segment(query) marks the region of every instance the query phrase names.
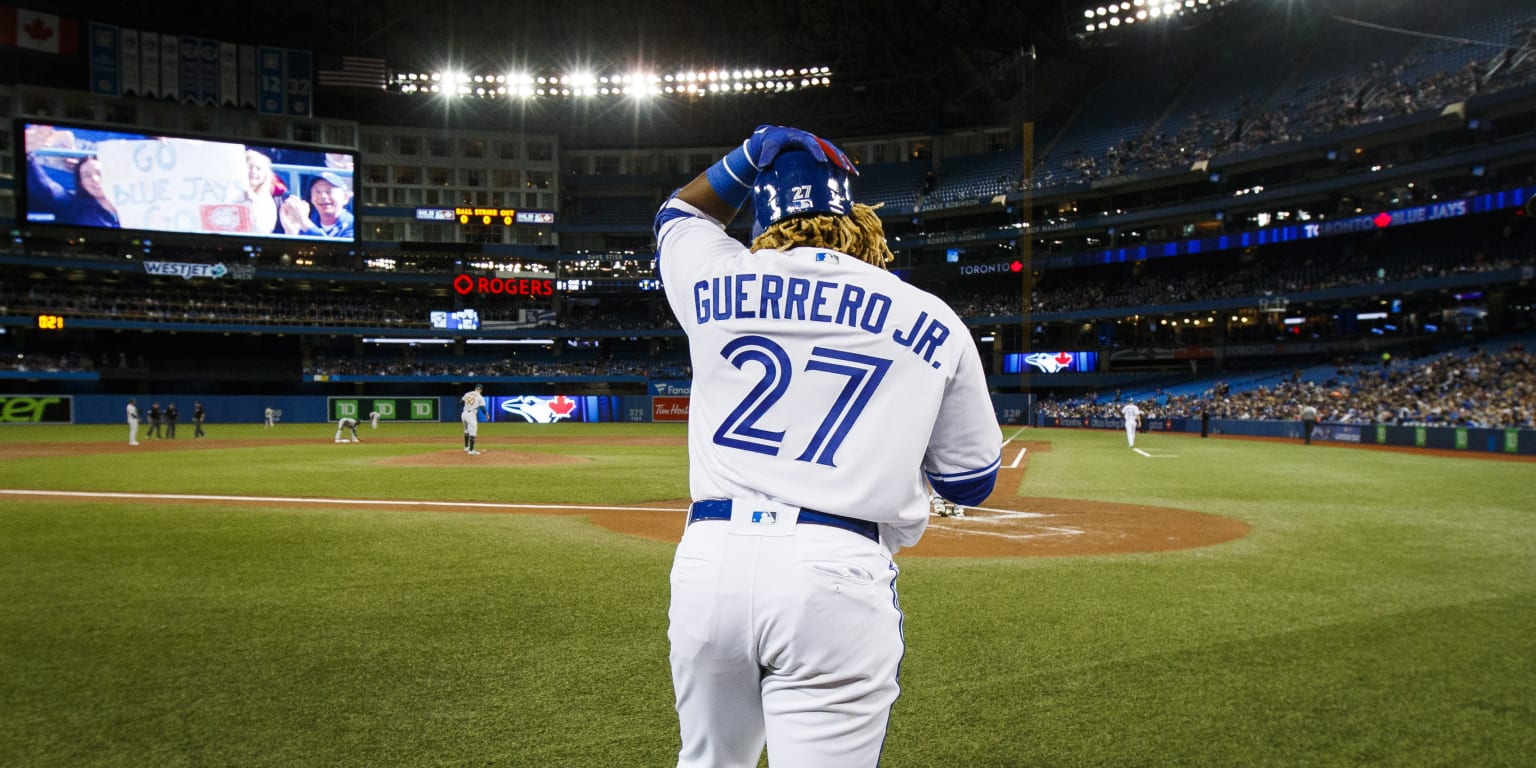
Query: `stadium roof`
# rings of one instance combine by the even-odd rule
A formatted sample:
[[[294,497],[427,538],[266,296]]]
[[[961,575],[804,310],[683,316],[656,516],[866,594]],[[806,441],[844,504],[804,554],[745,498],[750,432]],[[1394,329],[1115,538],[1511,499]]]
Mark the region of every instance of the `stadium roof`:
[[[47,4],[52,12],[162,32],[307,49],[320,53],[384,57],[391,68],[427,71],[449,67],[506,67],[535,61],[613,67],[828,66],[837,84],[818,93],[766,96],[703,108],[674,109],[672,114],[640,115],[628,125],[593,114],[573,122],[570,112],[524,116],[536,130],[545,122],[577,141],[696,143],[715,134],[730,135],[765,120],[836,125],[841,136],[894,133],[981,122],[1018,94],[1021,62],[1031,49],[1048,52],[1073,46],[1068,25],[1082,4],[1073,0],[893,0],[877,3],[837,0],[785,3],[633,3],[614,0],[574,0],[544,4],[465,0],[351,0],[217,4],[179,0],[158,0],[151,15],[133,3],[61,0]],[[317,112],[329,115],[370,109],[351,93],[317,100]],[[495,120],[495,109],[468,106],[455,119]],[[692,136],[668,141],[679,128]],[[613,135],[617,126],[630,135]]]

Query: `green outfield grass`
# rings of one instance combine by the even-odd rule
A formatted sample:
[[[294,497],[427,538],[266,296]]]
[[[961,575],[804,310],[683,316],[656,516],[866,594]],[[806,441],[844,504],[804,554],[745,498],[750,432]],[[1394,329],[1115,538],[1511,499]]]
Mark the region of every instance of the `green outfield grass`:
[[[1127,451],[1121,432],[1029,431],[1019,437],[1053,444],[1031,455],[1020,495],[1171,506],[1236,517],[1254,526],[1250,536],[1218,546],[1160,554],[1034,559],[932,559],[897,555],[908,648],[883,766],[1526,766],[1536,745],[1536,464],[1286,443],[1147,434],[1137,441],[1155,460]],[[0,766],[666,766],[677,746],[665,641],[669,544],[611,533],[578,517],[420,512],[313,505],[50,501],[0,497]],[[457,425],[386,425],[359,445],[332,445],[333,425],[282,424],[275,429],[214,424],[209,439],[131,453],[91,453],[126,441],[124,427],[0,428],[0,447],[28,451],[0,462],[0,488],[627,504],[687,497],[686,450],[680,445],[608,445],[610,436],[682,437],[682,427],[663,425],[485,425],[483,448],[577,454],[587,462],[520,468],[387,466],[380,458],[457,448]]]

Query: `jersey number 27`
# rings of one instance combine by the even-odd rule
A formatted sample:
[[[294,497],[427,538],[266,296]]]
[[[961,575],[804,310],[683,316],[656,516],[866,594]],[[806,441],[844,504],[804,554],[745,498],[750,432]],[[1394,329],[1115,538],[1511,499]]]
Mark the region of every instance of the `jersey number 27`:
[[[751,335],[738,338],[725,345],[720,354],[739,370],[749,363],[756,363],[763,368],[762,376],[714,433],[713,442],[720,446],[777,456],[785,441],[785,432],[759,428],[757,424],[787,392],[795,367],[783,347],[767,337]],[[842,376],[847,380],[797,460],[835,467],[836,452],[864,410],[892,363],[887,359],[819,346],[813,348],[803,370]]]

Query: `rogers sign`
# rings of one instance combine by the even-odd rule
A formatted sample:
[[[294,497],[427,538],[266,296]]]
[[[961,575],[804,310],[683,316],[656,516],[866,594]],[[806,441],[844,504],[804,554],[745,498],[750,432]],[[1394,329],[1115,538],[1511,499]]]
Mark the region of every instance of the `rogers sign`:
[[[462,274],[454,277],[452,285],[456,293],[460,295],[480,294],[485,295],[528,296],[552,296],[554,292],[554,283],[553,279],[524,278],[476,277]]]

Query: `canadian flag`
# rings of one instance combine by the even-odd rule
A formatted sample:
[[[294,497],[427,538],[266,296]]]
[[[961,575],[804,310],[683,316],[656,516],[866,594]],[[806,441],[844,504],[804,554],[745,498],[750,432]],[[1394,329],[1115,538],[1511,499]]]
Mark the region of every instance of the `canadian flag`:
[[[74,55],[78,53],[79,28],[76,19],[10,6],[0,5],[0,45],[8,46],[53,54]]]

